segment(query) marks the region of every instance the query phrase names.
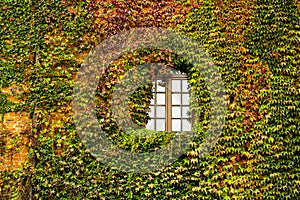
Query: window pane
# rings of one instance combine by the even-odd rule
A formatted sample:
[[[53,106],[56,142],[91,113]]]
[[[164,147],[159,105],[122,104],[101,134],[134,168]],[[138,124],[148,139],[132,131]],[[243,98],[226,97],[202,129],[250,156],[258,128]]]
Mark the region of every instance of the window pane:
[[[182,80],[182,92],[188,92],[189,90],[188,89],[189,87],[188,80]]]
[[[159,131],[165,131],[165,119],[157,119],[156,122],[156,130]]]
[[[156,84],[157,88],[157,92],[165,92],[165,81],[161,80],[157,80],[157,86]]]
[[[172,94],[172,105],[180,105],[181,103],[181,95],[179,94]]]
[[[159,105],[165,105],[165,94],[163,93],[158,93],[156,96],[156,103]]]
[[[181,131],[181,120],[179,119],[172,119],[172,131]]]
[[[154,98],[152,98],[150,104],[153,105],[154,105]]]
[[[154,118],[154,106],[150,106],[150,110],[149,115],[150,118]]]
[[[187,106],[183,106],[182,109],[182,117],[185,118],[190,118],[189,109],[189,107]]]
[[[150,130],[154,130],[154,120],[152,119],[153,120],[149,120],[146,126],[146,129]]]
[[[179,106],[172,106],[172,118],[181,118],[181,110]]]
[[[185,105],[189,105],[189,96],[191,95],[187,94],[182,94],[182,104]]]
[[[156,117],[159,118],[165,118],[165,106],[157,106],[156,111]]]
[[[181,90],[181,81],[179,80],[172,80],[172,92],[180,92]]]
[[[182,122],[182,131],[191,131],[191,124],[187,119],[183,119]]]

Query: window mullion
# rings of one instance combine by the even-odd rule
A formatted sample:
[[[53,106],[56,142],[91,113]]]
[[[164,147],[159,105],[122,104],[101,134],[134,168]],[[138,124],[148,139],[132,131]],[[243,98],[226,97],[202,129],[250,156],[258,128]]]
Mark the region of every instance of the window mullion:
[[[172,102],[171,95],[172,97],[171,83],[171,79],[169,78],[167,79],[166,80],[166,130],[167,132],[171,132],[172,130],[171,117],[172,119]]]

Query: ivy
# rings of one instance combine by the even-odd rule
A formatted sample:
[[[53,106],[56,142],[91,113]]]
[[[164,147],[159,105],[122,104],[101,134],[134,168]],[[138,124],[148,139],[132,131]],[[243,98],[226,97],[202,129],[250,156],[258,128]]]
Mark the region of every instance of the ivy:
[[[189,199],[298,198],[300,189],[299,178],[300,105],[299,96],[299,44],[300,40],[299,1],[280,1],[268,0],[244,1],[218,0],[186,1],[131,1],[113,0],[109,2],[93,0],[67,1],[4,0],[0,2],[0,82],[1,146],[0,151],[2,155],[9,156],[6,141],[7,136],[13,137],[14,143],[13,151],[17,151],[23,139],[27,138],[24,144],[29,148],[28,160],[20,170],[1,172],[0,193],[7,194],[16,199],[99,199],[103,197],[107,199]],[[74,79],[84,59],[95,46],[107,38],[122,31],[138,27],[152,27],[154,26],[175,29],[197,40],[201,46],[207,50],[221,74],[226,88],[227,100],[226,123],[217,143],[208,156],[200,159],[200,148],[210,121],[210,95],[204,80],[196,69],[179,56],[160,50],[150,50],[130,52],[111,63],[99,81],[95,99],[97,103],[96,110],[99,122],[108,137],[119,147],[132,152],[145,152],[164,147],[172,138],[173,134],[140,130],[155,135],[151,138],[142,138],[126,135],[118,126],[112,116],[111,98],[116,84],[129,70],[146,63],[161,63],[187,72],[192,91],[191,109],[198,118],[195,128],[198,133],[187,152],[171,165],[154,172],[135,174],[116,171],[97,161],[84,146],[76,132],[71,107]],[[130,115],[135,122],[144,126],[148,120],[147,111],[152,97],[151,84],[138,88],[130,98]],[[8,113],[22,111],[30,114],[30,125],[19,137],[10,132],[4,131],[3,116]],[[21,103],[13,103],[10,98],[20,99]],[[135,134],[140,134],[139,130],[130,130]]]

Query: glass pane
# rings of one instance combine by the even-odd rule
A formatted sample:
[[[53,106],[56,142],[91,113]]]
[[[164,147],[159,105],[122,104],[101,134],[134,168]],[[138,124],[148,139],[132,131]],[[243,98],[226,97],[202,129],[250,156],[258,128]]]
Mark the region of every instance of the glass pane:
[[[154,98],[152,98],[150,104],[153,105],[154,105]]]
[[[181,95],[179,94],[172,94],[172,105],[181,105]]]
[[[189,105],[189,96],[191,95],[187,94],[182,94],[182,104],[185,105]]]
[[[157,92],[165,92],[165,83],[166,85],[165,81],[161,80],[157,80]]]
[[[181,131],[181,120],[179,119],[172,119],[172,131]]]
[[[149,114],[150,118],[154,118],[154,106],[150,106],[150,110]]]
[[[189,90],[188,89],[189,87],[188,80],[182,80],[182,92],[188,92]]]
[[[189,107],[187,106],[183,106],[182,109],[182,117],[185,118],[190,118],[189,109]]]
[[[181,81],[179,80],[172,80],[172,92],[180,92],[181,90]]]
[[[157,119],[156,122],[156,130],[159,131],[165,131],[165,119]]]
[[[156,103],[159,105],[165,105],[165,94],[163,93],[157,93],[156,98]]]
[[[181,118],[181,110],[179,106],[172,106],[172,118]]]
[[[191,124],[187,119],[183,119],[182,122],[182,131],[191,131]]]
[[[157,106],[156,109],[156,118],[165,118],[165,106]]]
[[[146,129],[151,130],[155,130],[154,127],[154,120],[152,119],[153,120],[149,120],[146,126]]]

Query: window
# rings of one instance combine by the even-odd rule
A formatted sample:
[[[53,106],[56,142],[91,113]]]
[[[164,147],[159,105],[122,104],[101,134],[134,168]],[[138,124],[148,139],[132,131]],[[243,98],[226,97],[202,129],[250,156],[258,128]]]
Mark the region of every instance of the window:
[[[161,77],[157,77],[153,82],[153,99],[151,100],[150,111],[149,115],[151,119],[147,122],[146,128],[152,130],[172,132],[187,132],[191,131],[192,125],[192,119],[191,115],[189,111],[189,104],[190,94],[188,81],[186,75],[182,73],[178,74],[171,74],[167,76]]]

